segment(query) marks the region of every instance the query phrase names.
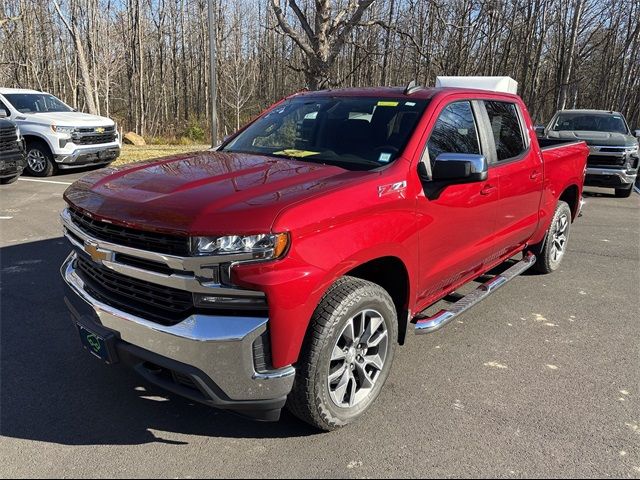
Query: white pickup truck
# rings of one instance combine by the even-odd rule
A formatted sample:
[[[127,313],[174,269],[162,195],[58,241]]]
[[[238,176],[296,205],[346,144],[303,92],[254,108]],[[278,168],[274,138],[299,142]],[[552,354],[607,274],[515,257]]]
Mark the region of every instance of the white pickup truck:
[[[121,144],[115,122],[109,118],[78,112],[53,95],[33,90],[0,88],[0,114],[3,110],[7,118],[18,125],[26,142],[27,160],[26,171],[32,175],[42,177],[49,176],[61,169],[77,168],[95,165],[104,166],[119,157]]]

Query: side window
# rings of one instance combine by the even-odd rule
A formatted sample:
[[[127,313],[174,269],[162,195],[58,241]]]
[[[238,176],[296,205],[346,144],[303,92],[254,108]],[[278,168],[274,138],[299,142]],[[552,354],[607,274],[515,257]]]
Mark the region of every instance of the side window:
[[[493,101],[485,101],[485,105],[491,125],[497,153],[497,159],[499,162],[513,158],[518,156],[524,152],[526,148],[519,119],[518,111],[516,105],[512,103]]]
[[[431,163],[433,164],[436,158],[443,153],[453,153],[480,154],[480,147],[477,129],[475,120],[470,102],[466,101],[451,103],[443,109],[437,121],[430,136],[427,146]]]
[[[10,112],[9,110],[4,103],[0,99],[0,114],[4,113],[5,118],[10,116]]]

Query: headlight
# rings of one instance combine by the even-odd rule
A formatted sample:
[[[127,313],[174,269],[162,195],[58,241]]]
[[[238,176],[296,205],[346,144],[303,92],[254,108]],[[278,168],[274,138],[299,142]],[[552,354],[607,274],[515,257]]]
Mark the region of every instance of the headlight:
[[[625,152],[632,155],[635,154],[637,154],[639,151],[639,145],[637,145],[633,146],[625,147]]]
[[[16,126],[15,131],[16,137],[18,142],[20,142],[22,139],[19,127]]]
[[[75,127],[63,126],[51,125],[51,128],[53,132],[60,134],[71,134],[75,131]]]
[[[246,236],[233,235],[218,237],[191,237],[191,249],[192,255],[198,256],[209,255],[239,255],[248,254],[250,259],[273,259],[278,258],[284,254],[289,243],[289,236],[285,233],[278,234],[262,234]]]

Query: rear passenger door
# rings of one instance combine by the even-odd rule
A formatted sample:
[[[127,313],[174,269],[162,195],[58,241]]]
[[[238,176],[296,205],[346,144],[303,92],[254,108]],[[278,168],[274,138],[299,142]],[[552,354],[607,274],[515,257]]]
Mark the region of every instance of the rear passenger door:
[[[543,187],[544,175],[542,157],[531,149],[530,140],[523,114],[518,104],[505,101],[486,100],[482,102],[485,109],[485,120],[490,126],[495,154],[490,170],[498,181],[500,196],[497,206],[496,231],[496,255],[501,256],[521,246],[529,240],[536,230],[539,220],[539,209]]]

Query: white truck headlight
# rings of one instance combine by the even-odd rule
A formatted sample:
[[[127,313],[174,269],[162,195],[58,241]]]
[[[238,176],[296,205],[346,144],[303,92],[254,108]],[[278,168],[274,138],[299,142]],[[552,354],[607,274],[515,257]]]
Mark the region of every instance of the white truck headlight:
[[[289,237],[287,233],[282,233],[278,234],[262,234],[245,236],[233,235],[218,237],[191,237],[191,252],[193,256],[214,255],[237,255],[250,254],[251,258],[256,259],[273,259],[278,258],[284,254],[289,244]]]
[[[51,128],[54,133],[70,135],[75,131],[75,127],[51,125]]]

